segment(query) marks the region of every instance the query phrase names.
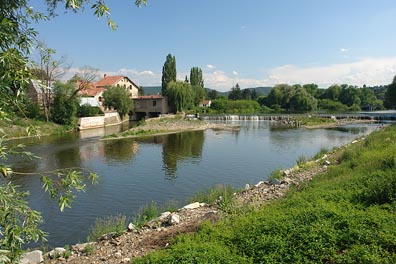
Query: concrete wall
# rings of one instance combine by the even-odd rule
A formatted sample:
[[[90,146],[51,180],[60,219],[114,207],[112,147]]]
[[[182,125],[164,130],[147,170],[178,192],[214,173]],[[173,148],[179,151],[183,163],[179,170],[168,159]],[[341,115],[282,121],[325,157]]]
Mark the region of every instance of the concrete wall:
[[[118,113],[114,112],[115,113],[105,113],[105,116],[89,117],[84,117],[79,119],[78,124],[78,129],[81,130],[87,129],[98,128],[107,126],[116,125],[122,123]]]

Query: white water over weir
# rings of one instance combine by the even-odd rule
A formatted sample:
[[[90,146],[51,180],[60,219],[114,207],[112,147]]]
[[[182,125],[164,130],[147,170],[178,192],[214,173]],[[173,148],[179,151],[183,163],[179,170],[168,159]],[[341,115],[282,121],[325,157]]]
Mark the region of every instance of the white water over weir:
[[[202,121],[203,120],[210,121],[265,121],[263,120],[270,121],[287,121],[291,120],[294,116],[288,115],[209,115],[207,116],[201,116]]]

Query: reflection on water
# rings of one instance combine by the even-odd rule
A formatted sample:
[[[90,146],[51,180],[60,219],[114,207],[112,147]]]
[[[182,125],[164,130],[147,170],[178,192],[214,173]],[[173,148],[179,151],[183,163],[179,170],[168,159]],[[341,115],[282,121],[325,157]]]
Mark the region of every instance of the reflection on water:
[[[94,134],[80,136],[76,134],[41,138],[40,142],[36,139],[26,139],[22,141],[27,145],[27,150],[42,158],[38,160],[30,160],[23,158],[14,158],[10,160],[15,171],[32,172],[42,172],[61,168],[78,167],[94,171],[100,176],[99,184],[94,186],[88,185],[86,192],[78,194],[78,198],[71,208],[61,214],[55,203],[43,193],[39,177],[29,175],[14,178],[12,182],[21,186],[21,190],[30,190],[29,204],[35,209],[41,211],[45,221],[43,229],[51,234],[48,240],[50,246],[59,246],[85,240],[90,227],[97,217],[120,214],[132,216],[144,205],[153,201],[162,204],[169,200],[183,201],[197,192],[217,184],[233,185],[238,188],[243,187],[246,183],[253,184],[266,179],[273,170],[293,166],[300,155],[311,156],[324,147],[329,149],[351,141],[358,136],[368,133],[377,127],[369,125],[347,126],[341,129],[284,129],[275,123],[263,121],[259,122],[243,122],[235,122],[241,125],[240,131],[196,131],[146,138],[102,141]]]

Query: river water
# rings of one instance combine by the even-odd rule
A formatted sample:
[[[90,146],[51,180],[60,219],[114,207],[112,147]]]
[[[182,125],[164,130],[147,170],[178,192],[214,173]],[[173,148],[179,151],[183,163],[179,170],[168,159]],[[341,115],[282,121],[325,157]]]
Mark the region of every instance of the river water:
[[[32,208],[42,212],[45,223],[41,226],[48,234],[48,246],[53,247],[85,241],[90,228],[96,218],[121,214],[132,217],[145,205],[153,201],[161,205],[169,201],[179,201],[182,205],[185,200],[198,192],[218,184],[231,185],[237,188],[243,188],[246,183],[254,184],[261,180],[266,180],[272,170],[294,166],[301,154],[308,158],[324,148],[330,149],[349,142],[376,129],[379,125],[351,125],[339,128],[307,130],[302,128],[294,129],[284,129],[275,122],[263,121],[258,122],[240,121],[231,123],[241,125],[240,131],[198,131],[137,139],[127,139],[107,141],[100,141],[97,133],[91,131],[80,134],[45,137],[38,139],[22,139],[28,150],[42,158],[37,160],[17,159],[11,160],[14,171],[29,172],[40,172],[69,167],[79,167],[95,171],[100,177],[98,185],[87,185],[86,192],[80,193],[70,209],[60,212],[56,202],[43,192],[40,177],[30,175],[13,177],[12,181],[22,189],[30,191],[29,203]]]

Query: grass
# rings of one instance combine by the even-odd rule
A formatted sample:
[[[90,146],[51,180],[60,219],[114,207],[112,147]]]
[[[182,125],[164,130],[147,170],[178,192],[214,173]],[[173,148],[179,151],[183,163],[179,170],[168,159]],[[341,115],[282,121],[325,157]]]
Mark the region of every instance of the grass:
[[[113,233],[115,237],[119,236],[125,232],[127,224],[126,220],[126,216],[120,215],[116,215],[118,216],[109,216],[102,218],[98,218],[93,225],[87,238],[87,241],[97,241],[102,235],[107,234]]]
[[[177,238],[170,248],[152,253],[133,262],[136,263],[396,263],[396,169],[396,126],[391,126],[370,135],[366,140],[352,144],[332,155],[331,165],[326,173],[317,176],[308,184],[300,186],[289,191],[285,198],[274,201],[257,209],[238,214],[233,214],[214,225],[204,224],[198,233],[191,235],[183,235]]]
[[[13,119],[8,121],[4,120],[0,120],[0,126],[1,128],[7,136],[7,138],[25,137],[29,136],[28,129],[33,130],[38,133],[43,135],[56,134],[61,134],[69,132],[75,129],[70,126],[62,126],[51,122],[47,122],[39,120],[30,119],[15,117]],[[0,132],[0,136],[4,133]],[[36,132],[32,134],[37,134]]]
[[[170,212],[175,212],[180,206],[180,204],[176,201],[168,201],[165,205],[161,206],[159,206],[156,202],[152,201],[152,202],[144,206],[139,212],[133,219],[132,221],[134,225],[138,228],[142,228],[143,227],[145,223],[158,217],[162,213],[167,211]]]
[[[306,126],[318,126],[322,125],[335,124],[336,122],[336,120],[328,118],[324,118],[313,116],[301,116],[297,117],[294,117],[293,120],[299,122],[301,125]]]
[[[231,186],[217,185],[207,190],[199,192],[194,196],[193,196],[186,201],[189,203],[198,202],[210,204],[217,204],[224,210],[229,206],[232,199],[237,190]]]

